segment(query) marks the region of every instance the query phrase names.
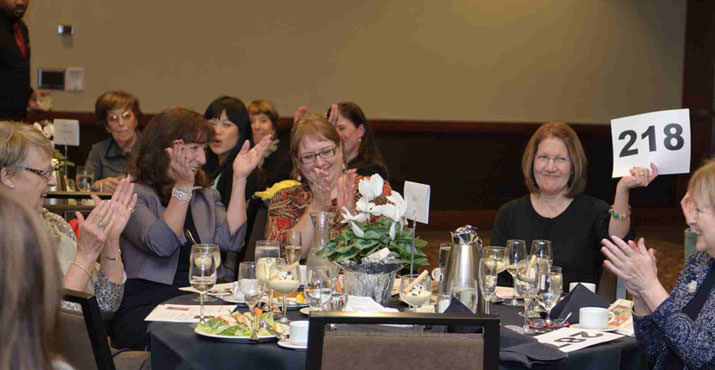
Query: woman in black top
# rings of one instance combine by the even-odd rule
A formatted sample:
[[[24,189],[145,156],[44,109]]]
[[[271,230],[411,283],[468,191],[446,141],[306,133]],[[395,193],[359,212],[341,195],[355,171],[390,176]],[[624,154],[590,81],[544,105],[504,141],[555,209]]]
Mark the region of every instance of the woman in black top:
[[[600,252],[600,240],[613,236],[632,238],[629,205],[629,191],[634,188],[647,186],[657,175],[657,168],[651,163],[651,169],[636,167],[630,170],[631,175],[622,177],[617,186],[612,208],[601,200],[582,194],[586,184],[586,174],[587,160],[578,136],[570,126],[562,122],[550,122],[541,125],[529,140],[522,159],[522,171],[530,194],[505,204],[498,210],[491,238],[491,244],[505,246],[507,239],[524,239],[528,248],[534,239],[544,239],[552,241],[553,265],[562,267],[564,287],[571,282],[599,282],[602,269],[603,257]],[[508,285],[508,279],[499,283]]]

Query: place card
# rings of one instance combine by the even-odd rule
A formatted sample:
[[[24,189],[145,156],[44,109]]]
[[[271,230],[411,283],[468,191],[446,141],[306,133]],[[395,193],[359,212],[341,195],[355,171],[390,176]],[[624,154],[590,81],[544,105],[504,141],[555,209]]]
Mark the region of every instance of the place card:
[[[61,119],[54,119],[53,122],[54,129],[53,142],[56,145],[79,146],[80,141],[79,128],[79,120]]]
[[[180,323],[195,323],[199,321],[200,313],[200,306],[198,305],[159,304],[145,319],[145,321],[177,322]],[[219,316],[233,312],[237,306],[235,305],[204,305],[204,316],[207,317]]]
[[[611,121],[611,127],[613,151],[613,178],[629,175],[629,171],[633,166],[649,168],[652,161],[657,167],[660,175],[690,173],[691,142],[689,113],[689,109],[676,109],[648,113],[613,119]]]
[[[404,186],[404,198],[407,204],[406,217],[408,219],[425,224],[428,224],[430,195],[431,187],[428,185],[409,181],[405,181]]]
[[[574,351],[598,344],[620,339],[622,335],[610,332],[606,332],[597,330],[579,329],[569,327],[565,327],[548,333],[535,336],[538,341],[542,343],[554,345],[560,350],[564,352],[570,352]]]

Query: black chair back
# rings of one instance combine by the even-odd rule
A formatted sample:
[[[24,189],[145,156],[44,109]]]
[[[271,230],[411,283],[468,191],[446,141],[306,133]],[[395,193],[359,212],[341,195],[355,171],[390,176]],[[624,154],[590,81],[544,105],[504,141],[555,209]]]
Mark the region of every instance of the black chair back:
[[[77,312],[70,309],[62,308],[60,315],[60,324],[61,338],[58,344],[60,352],[73,367],[78,370],[88,369],[107,370],[115,370],[113,359],[107,340],[107,335],[98,305],[95,296],[87,293],[66,289],[64,289],[64,300],[79,305],[81,312]]]

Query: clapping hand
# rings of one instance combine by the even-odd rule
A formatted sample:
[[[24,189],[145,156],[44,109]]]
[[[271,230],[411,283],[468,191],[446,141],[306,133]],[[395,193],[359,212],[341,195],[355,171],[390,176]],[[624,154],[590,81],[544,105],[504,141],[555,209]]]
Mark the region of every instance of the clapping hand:
[[[174,180],[175,184],[179,187],[185,189],[193,187],[195,180],[196,171],[190,167],[190,159],[186,151],[185,145],[182,139],[177,139],[172,142],[172,147],[164,149],[169,157],[169,177]]]
[[[77,255],[92,259],[96,259],[103,248],[113,224],[114,220],[110,212],[111,205],[109,201],[103,201],[92,194],[92,198],[96,205],[95,207],[85,219],[79,211],[75,213],[78,223],[79,228],[77,245]]]
[[[339,112],[338,104],[332,104],[330,108],[329,113],[326,118],[327,118],[329,122],[333,125],[336,125],[337,123]]]
[[[351,214],[355,212],[355,181],[357,177],[357,169],[349,169],[339,177],[338,182],[337,209],[342,213],[345,206]]]
[[[639,187],[647,187],[658,175],[658,170],[654,163],[650,163],[650,169],[643,167],[634,167],[629,170],[630,175],[622,177],[617,186],[620,187],[624,190],[628,190]]]
[[[109,202],[110,206],[110,213],[113,217],[111,228],[109,232],[108,238],[117,241],[132,214],[137,200],[137,195],[133,193],[134,184],[127,178],[123,178],[119,182]]]
[[[299,122],[307,113],[307,108],[304,106],[300,106],[296,111],[294,114],[293,124],[294,122],[294,124]]]
[[[250,143],[248,140],[244,141],[243,145],[240,151],[236,156],[233,163],[234,178],[247,178],[257,165],[271,141],[271,136],[265,136],[261,141],[256,144],[253,148],[249,149]]]
[[[647,249],[643,238],[639,239],[637,243],[630,241],[627,243],[618,237],[612,236],[612,241],[607,239],[603,239],[601,251],[607,257],[603,265],[616,275],[621,278],[625,286],[630,293],[636,297],[640,297],[641,293],[648,289],[655,284],[659,284],[657,276],[657,270],[655,252],[653,249]]]

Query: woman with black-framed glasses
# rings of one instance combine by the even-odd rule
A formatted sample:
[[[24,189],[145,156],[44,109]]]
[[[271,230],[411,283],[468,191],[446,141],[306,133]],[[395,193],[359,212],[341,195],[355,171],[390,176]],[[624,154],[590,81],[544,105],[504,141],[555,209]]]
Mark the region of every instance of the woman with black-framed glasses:
[[[130,215],[137,198],[133,193],[133,185],[126,179],[120,181],[110,201],[105,201],[92,197],[97,205],[90,213],[86,219],[78,212],[79,232],[77,237],[67,222],[61,217],[43,208],[45,191],[57,183],[52,173],[55,169],[51,162],[53,149],[51,142],[32,126],[21,123],[9,122],[0,122],[0,186],[37,212],[44,220],[51,239],[55,246],[63,276],[63,287],[96,294],[100,309],[104,312],[114,312],[119,306],[124,288],[124,269],[119,252],[119,237]]]
[[[266,230],[266,238],[274,240],[283,240],[287,230],[301,231],[303,246],[302,256],[306,256],[312,246],[313,228],[310,211],[325,211],[332,212],[334,216],[331,228],[332,237],[338,234],[343,225],[340,221],[344,207],[353,210],[355,199],[355,186],[358,176],[355,169],[345,171],[341,139],[335,128],[325,117],[314,114],[305,114],[293,125],[290,141],[290,153],[294,168],[294,176],[303,184],[281,190],[274,195],[269,206]],[[384,187],[390,189],[389,185],[385,180]]]

